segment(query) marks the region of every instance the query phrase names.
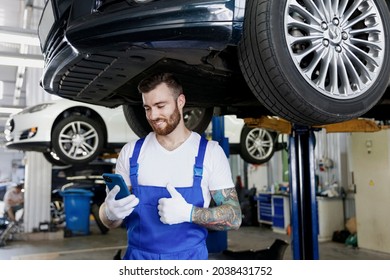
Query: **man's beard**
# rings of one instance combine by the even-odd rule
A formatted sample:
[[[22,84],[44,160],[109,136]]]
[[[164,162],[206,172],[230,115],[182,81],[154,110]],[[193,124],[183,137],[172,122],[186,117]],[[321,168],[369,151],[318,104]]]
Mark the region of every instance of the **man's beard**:
[[[153,121],[152,121],[148,119],[148,121],[152,128],[154,132],[158,135],[160,135],[165,136],[169,134],[177,127],[180,122],[181,116],[177,106],[176,107],[174,111],[168,118],[169,119],[163,118],[159,118]],[[160,121],[163,121],[167,124],[162,128],[154,125],[155,123]]]

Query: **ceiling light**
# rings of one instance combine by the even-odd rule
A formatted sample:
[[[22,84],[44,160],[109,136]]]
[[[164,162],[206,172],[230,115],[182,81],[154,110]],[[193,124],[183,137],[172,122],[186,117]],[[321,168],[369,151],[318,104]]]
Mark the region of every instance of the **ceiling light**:
[[[4,52],[0,52],[0,65],[17,66],[21,66],[37,68],[42,68],[44,67],[44,63],[43,56],[41,55],[31,55],[14,53]]]

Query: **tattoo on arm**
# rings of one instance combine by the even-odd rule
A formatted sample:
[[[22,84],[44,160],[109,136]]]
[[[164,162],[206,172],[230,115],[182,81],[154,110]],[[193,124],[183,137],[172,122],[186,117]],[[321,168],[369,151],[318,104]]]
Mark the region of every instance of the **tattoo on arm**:
[[[237,194],[235,188],[231,188],[227,189],[219,190],[210,192],[216,204],[216,206],[208,208],[203,208],[195,207],[193,212],[192,221],[197,224],[204,226],[209,229],[216,230],[224,230],[237,229],[240,227],[242,219],[241,208],[239,203]]]

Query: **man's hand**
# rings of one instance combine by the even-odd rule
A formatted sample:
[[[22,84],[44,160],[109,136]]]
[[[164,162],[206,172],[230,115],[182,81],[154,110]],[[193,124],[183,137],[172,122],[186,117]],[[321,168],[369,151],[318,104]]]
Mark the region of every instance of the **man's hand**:
[[[158,203],[158,207],[160,218],[160,220],[162,223],[171,225],[186,222],[192,222],[192,215],[193,205],[186,202],[180,193],[172,186],[168,184],[167,189],[171,196],[171,198],[163,198],[159,199]]]
[[[139,199],[134,195],[130,195],[124,198],[115,201],[115,197],[121,188],[117,184],[109,193],[108,191],[105,201],[105,213],[107,217],[110,221],[122,220],[133,212],[134,208],[138,205]]]

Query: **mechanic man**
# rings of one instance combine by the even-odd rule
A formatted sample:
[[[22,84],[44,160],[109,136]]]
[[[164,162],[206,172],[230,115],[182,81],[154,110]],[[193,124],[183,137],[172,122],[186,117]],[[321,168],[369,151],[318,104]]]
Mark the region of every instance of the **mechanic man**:
[[[23,209],[24,203],[24,194],[23,192],[24,184],[25,183],[21,182],[16,185],[16,186],[9,188],[6,192],[4,196],[4,210],[7,215],[8,215],[8,219],[11,221],[16,222],[16,212],[19,210]]]
[[[118,200],[114,199],[120,188],[116,186],[108,194],[100,209],[100,216],[105,225],[110,228],[119,227],[124,221],[128,236],[128,247],[123,259],[209,259],[206,245],[207,229],[216,230],[224,230],[239,229],[242,220],[240,206],[226,155],[217,142],[207,140],[198,134],[187,129],[184,123],[183,110],[186,101],[181,84],[171,73],[160,73],[140,81],[138,88],[142,95],[147,120],[154,130],[145,137],[125,145],[120,152],[116,166],[116,172],[122,175],[132,192],[131,196]],[[214,207],[209,207],[211,199],[215,202]]]

